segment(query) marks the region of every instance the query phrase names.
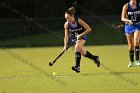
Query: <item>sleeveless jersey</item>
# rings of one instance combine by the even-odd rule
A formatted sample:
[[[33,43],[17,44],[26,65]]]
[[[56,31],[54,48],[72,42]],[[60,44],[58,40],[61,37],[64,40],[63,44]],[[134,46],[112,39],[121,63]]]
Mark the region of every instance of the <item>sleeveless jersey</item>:
[[[84,28],[78,23],[78,18],[75,18],[76,24],[76,26],[73,26],[71,22],[68,22],[69,29],[70,33],[69,36],[70,34],[70,38],[77,38],[78,35],[84,32]]]
[[[132,8],[131,4],[130,6],[130,1],[128,4],[128,12],[127,10],[128,19],[134,22],[135,23],[140,22],[140,4],[138,3],[136,4],[136,8]]]

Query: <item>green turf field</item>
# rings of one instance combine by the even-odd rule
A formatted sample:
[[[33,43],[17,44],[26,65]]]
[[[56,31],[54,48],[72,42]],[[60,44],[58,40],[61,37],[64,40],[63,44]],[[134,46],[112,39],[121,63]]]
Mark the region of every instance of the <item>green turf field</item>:
[[[129,60],[127,53],[127,45],[112,45],[108,46],[86,46],[86,49],[92,53],[98,54],[100,56],[101,62],[102,64],[100,68],[97,68],[95,64],[93,62],[86,58],[82,57],[81,64],[81,72],[77,74],[71,70],[71,66],[74,65],[74,50],[72,47],[51,67],[48,66],[48,63],[51,61],[62,51],[63,47],[54,47],[32,48],[14,48],[8,49],[6,48],[0,49],[0,93],[139,93],[140,83],[140,67],[136,66],[129,68],[127,67]],[[52,72],[56,72],[56,76],[52,76]]]

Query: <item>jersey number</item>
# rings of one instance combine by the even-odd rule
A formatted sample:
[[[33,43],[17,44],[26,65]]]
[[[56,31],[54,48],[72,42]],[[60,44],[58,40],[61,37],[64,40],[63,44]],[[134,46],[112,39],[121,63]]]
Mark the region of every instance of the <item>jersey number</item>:
[[[138,20],[137,19],[137,15],[133,15],[135,16],[131,16],[131,20],[134,21]]]

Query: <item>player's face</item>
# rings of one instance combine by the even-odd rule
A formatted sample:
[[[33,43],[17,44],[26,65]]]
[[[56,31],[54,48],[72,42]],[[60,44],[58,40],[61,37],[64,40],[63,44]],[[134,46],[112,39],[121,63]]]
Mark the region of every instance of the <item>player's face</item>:
[[[138,0],[131,0],[129,1],[135,2]]]
[[[65,14],[65,19],[70,22],[72,22],[74,18],[75,17],[68,15],[70,14]]]

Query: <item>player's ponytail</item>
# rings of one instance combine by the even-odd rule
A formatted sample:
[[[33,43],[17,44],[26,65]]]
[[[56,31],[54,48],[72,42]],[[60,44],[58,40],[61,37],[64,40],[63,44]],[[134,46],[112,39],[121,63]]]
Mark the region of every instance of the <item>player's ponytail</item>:
[[[70,16],[75,15],[75,8],[74,7],[70,7],[66,12],[66,14],[69,14]]]

